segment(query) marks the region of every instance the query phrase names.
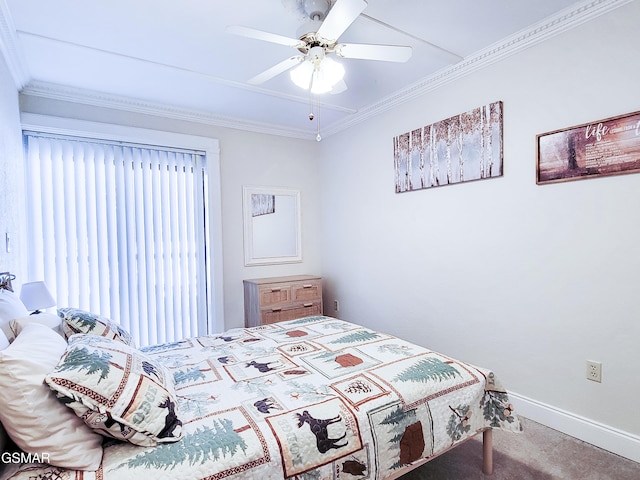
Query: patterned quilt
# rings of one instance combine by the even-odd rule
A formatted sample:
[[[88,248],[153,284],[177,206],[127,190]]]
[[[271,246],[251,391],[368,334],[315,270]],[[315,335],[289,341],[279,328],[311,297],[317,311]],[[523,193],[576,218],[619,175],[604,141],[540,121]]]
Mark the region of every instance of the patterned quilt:
[[[521,428],[507,394],[491,371],[464,363],[384,333],[329,317],[317,316],[246,329],[234,329],[221,334],[188,339],[141,349],[164,365],[172,372],[178,401],[177,412],[182,422],[183,439],[148,448],[110,439],[105,445],[102,466],[97,472],[73,472],[49,466],[31,466],[13,476],[12,480],[55,478],[82,480],[274,479],[281,478],[312,479],[384,479],[405,465],[435,454],[488,427],[516,431]]]

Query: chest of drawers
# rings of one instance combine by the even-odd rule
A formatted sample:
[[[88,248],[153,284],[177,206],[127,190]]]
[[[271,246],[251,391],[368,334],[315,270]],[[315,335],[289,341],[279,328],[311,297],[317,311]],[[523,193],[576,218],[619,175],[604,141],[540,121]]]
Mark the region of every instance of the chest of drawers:
[[[244,290],[245,326],[250,327],[310,316],[323,314],[322,297],[322,281],[321,277],[310,275],[296,275],[289,276],[265,278],[244,280]]]

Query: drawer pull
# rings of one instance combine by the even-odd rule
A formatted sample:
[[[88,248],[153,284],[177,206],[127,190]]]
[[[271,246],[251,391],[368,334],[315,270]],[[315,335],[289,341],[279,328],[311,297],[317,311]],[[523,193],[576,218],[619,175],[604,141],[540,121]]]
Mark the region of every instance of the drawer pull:
[[[313,305],[313,303],[306,303],[302,305],[306,308],[312,307]]]
[[[273,307],[272,312],[278,312],[282,311],[282,308],[274,308]]]
[[[281,288],[271,288],[271,292],[273,293],[282,291],[281,290]]]
[[[301,287],[304,289],[306,289],[313,288],[313,284],[306,284]]]

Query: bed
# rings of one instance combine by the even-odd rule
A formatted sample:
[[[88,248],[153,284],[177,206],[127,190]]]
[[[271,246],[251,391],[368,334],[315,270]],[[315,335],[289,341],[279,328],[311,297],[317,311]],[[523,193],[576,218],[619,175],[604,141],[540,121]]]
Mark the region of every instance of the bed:
[[[484,472],[491,473],[491,430],[499,429],[517,432],[522,429],[506,392],[492,371],[462,362],[384,333],[332,317],[316,316],[256,327],[233,329],[223,333],[141,348],[128,344],[125,332],[101,317],[63,308],[60,313],[68,342],[52,341],[51,330],[41,325],[25,325],[7,350],[20,348],[20,337],[31,335],[22,348],[58,344],[49,362],[43,385],[63,408],[101,439],[83,440],[72,448],[99,451],[99,464],[93,456],[93,468],[78,470],[53,465],[58,455],[34,448],[31,456],[10,457],[4,452],[5,473],[2,480],[65,479],[85,480],[238,479],[394,479],[481,432],[484,436]],[[79,354],[90,355],[94,362],[90,365],[79,360]],[[146,414],[144,427],[134,420]]]

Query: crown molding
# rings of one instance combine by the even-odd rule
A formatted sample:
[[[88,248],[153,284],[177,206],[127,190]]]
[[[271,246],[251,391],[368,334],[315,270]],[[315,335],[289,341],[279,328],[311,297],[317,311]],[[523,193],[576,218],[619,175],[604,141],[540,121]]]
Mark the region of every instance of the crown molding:
[[[631,2],[635,0],[586,0],[569,7],[548,18],[494,44],[395,93],[353,113],[348,118],[323,127],[323,137],[327,137],[363,122],[393,108],[441,87],[566,31]],[[159,116],[186,121],[261,133],[302,139],[315,140],[315,134],[305,130],[217,115],[209,112],[176,107],[164,104],[49,83],[24,81],[28,76],[18,54],[15,33],[10,22],[5,0],[0,0],[0,23],[3,52],[9,65],[23,95],[35,96],[144,114]],[[5,42],[9,45],[5,52]]]
[[[5,0],[0,0],[0,55],[4,58],[13,80],[19,92],[28,82],[30,77],[27,66],[24,61],[24,57],[19,50],[19,44],[17,40],[16,31],[7,5]]]
[[[214,126],[237,129],[259,133],[305,139],[316,138],[308,131],[295,129],[266,123],[252,122],[237,118],[218,115],[209,112],[172,106],[124,96],[120,96],[92,90],[84,89],[45,82],[32,81],[22,89],[21,94],[27,96],[38,97],[112,109],[134,113],[150,115]]]

